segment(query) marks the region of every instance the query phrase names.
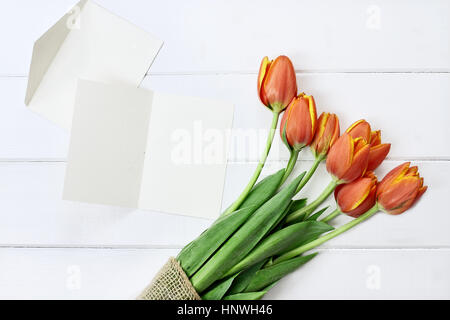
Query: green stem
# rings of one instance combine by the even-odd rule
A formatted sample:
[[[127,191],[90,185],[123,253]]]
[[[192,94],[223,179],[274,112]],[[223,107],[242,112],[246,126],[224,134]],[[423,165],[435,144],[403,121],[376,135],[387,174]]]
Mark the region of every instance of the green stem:
[[[375,206],[368,210],[366,213],[335,230],[315,240],[297,248],[290,251],[282,255],[278,258],[273,261],[273,265],[290,259],[294,257],[298,256],[334,238],[352,228],[371,217],[379,211],[378,204],[375,204]]]
[[[256,169],[252,177],[247,185],[239,197],[223,214],[224,215],[234,212],[242,203],[246,198],[258,179],[261,172],[263,168],[271,147],[276,130],[277,124],[278,124],[279,112],[273,111],[273,117],[272,122],[270,130],[266,144],[266,147],[263,153]]]
[[[300,150],[293,149],[291,152],[289,161],[286,168],[285,172],[280,184],[281,185],[284,183],[291,173],[295,166],[297,161]]]
[[[334,211],[320,221],[325,222],[326,222],[326,223],[330,221],[342,213],[339,209],[340,208],[336,208]]]
[[[306,206],[298,210],[293,212],[288,216],[287,217],[285,222],[286,224],[290,224],[294,222],[300,217],[304,215],[305,215],[305,219],[324,201],[329,197],[329,196],[335,189],[339,182],[333,179],[329,184],[323,191],[316,200],[315,200]]]
[[[312,166],[307,173],[299,185],[296,190],[296,193],[300,192],[302,189],[310,179],[315,172],[318,167],[318,166],[325,158],[321,156],[320,156],[316,158]]]

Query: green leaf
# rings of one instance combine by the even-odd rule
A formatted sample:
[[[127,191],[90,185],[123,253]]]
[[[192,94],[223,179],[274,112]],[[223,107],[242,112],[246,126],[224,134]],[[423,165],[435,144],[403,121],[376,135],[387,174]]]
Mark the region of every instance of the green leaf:
[[[266,234],[278,220],[290,202],[294,194],[297,187],[304,175],[302,174],[269,200],[256,211],[224,244],[199,270],[191,279],[194,288],[200,293],[217,280],[223,277],[224,274],[247,255]]]
[[[334,228],[325,223],[316,221],[306,221],[300,223],[294,224],[286,227],[270,235],[259,243],[248,255],[224,275],[224,277],[230,276],[243,270],[270,257],[283,253],[297,247],[318,237],[323,233],[333,229]]]
[[[271,233],[273,233],[281,229],[284,225],[285,224],[281,221],[284,221],[285,217],[291,213],[302,208],[307,205],[306,204],[307,200],[306,198],[296,200],[292,200],[288,207],[287,206],[286,211],[281,217],[280,215],[279,221],[275,224],[270,232]]]
[[[303,208],[306,207],[307,203],[307,198],[301,198],[303,199],[293,200],[291,205],[289,208],[289,210],[285,216],[289,216],[290,214]],[[306,213],[305,213],[298,217],[299,218],[295,221],[297,222],[299,222],[303,221],[306,216]]]
[[[267,292],[271,289],[277,284],[279,280],[278,280],[274,282],[268,286],[261,290],[261,291],[265,291]]]
[[[261,291],[257,292],[252,292],[240,293],[226,296],[223,300],[259,300],[268,292],[266,291]]]
[[[298,247],[315,240],[324,233],[334,230],[334,228],[328,224],[320,221],[305,221],[296,224],[304,225],[304,229],[299,237],[291,245],[287,247],[279,253],[282,254],[291,250]]]
[[[276,173],[269,176],[264,179],[255,186],[241,207],[242,209],[236,211],[228,215],[222,216],[207,230],[203,232],[200,236],[182,249],[177,258],[188,277],[192,276],[227,239],[264,203],[271,198],[278,188],[284,173],[284,168]]]
[[[328,206],[320,210],[312,215],[307,219],[305,220],[308,221],[317,221],[317,219],[330,207]]]
[[[287,207],[285,209],[282,215],[280,215],[278,219],[273,225],[269,231],[266,236],[267,236],[274,233],[283,228],[283,224],[282,222],[288,214],[291,206],[292,206],[293,202],[292,200]]]
[[[295,270],[315,257],[318,254],[316,253],[310,255],[297,257],[266,268],[260,270],[256,273],[251,282],[248,286],[245,291],[248,292],[253,292],[258,291],[269,286]]]
[[[281,169],[274,174],[268,176],[262,180],[254,186],[249,194],[239,208],[243,208],[251,206],[255,206],[259,207],[267,201],[275,194],[278,189],[284,175],[285,169]]]
[[[246,270],[239,273],[237,277],[235,279],[229,291],[228,290],[228,294],[235,294],[243,292],[250,282],[252,278],[256,273],[265,263],[265,261],[263,261],[259,263],[252,266]]]
[[[204,232],[195,240],[182,249],[182,250],[177,257],[177,259],[188,277],[192,276],[207,260],[230,236],[233,233],[257,210],[257,207],[247,207],[236,211],[226,216],[219,218],[209,229]]]
[[[234,280],[237,275],[234,276],[219,283],[205,293],[202,297],[203,300],[221,300],[228,290],[232,284]]]
[[[293,199],[292,204],[290,208],[288,213],[291,213],[300,209],[306,206],[307,200],[307,198],[301,198],[303,199],[294,200]]]

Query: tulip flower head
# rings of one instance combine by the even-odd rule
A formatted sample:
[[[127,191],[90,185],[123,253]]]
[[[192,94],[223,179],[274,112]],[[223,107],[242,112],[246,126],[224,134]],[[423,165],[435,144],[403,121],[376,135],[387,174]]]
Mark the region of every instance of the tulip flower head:
[[[327,170],[339,184],[351,182],[363,176],[366,170],[369,158],[370,145],[362,138],[357,138],[355,139],[347,132],[340,136],[331,148],[328,154],[326,162]]]
[[[311,149],[313,153],[316,158],[320,157],[325,158],[330,148],[336,141],[339,137],[340,133],[339,120],[337,115],[323,112],[319,117],[318,122],[317,129],[312,143],[311,144]]]
[[[352,217],[357,218],[375,205],[376,201],[377,178],[372,171],[367,171],[364,176],[348,184],[339,185],[336,189],[334,195],[340,211]]]
[[[260,67],[257,86],[260,99],[263,104],[275,112],[279,112],[283,111],[297,94],[297,85],[295,71],[291,60],[285,56],[279,56],[274,61],[270,61],[267,57],[264,57]]]
[[[410,163],[407,162],[400,165],[389,172],[378,185],[377,192],[377,199],[380,209],[390,214],[395,215],[401,214],[408,209],[424,194],[427,189],[427,186],[423,186],[423,179],[419,174],[417,166],[410,167]]]
[[[312,142],[316,130],[317,122],[317,118],[315,102],[313,96],[309,96],[302,93],[293,99],[284,114],[281,121],[280,132],[281,138],[289,149],[298,151]]]
[[[371,127],[369,123],[365,120],[358,120],[345,131],[350,134],[354,138],[361,138],[370,143],[370,151],[368,164],[367,169],[371,171],[375,170],[384,160],[388,154],[390,150],[391,145],[387,143],[381,144],[381,130],[371,131]]]

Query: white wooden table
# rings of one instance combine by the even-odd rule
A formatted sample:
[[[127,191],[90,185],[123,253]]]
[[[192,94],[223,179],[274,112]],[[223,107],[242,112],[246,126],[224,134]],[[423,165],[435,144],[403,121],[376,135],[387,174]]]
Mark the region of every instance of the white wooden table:
[[[193,0],[189,1],[97,0],[100,4],[163,39],[165,44],[142,86],[164,91],[226,100],[236,104],[234,129],[266,129],[272,116],[258,102],[255,86],[260,59],[264,56],[288,55],[294,61],[301,89],[315,96],[319,113],[324,110],[339,114],[342,130],[358,118],[365,118],[376,128],[382,129],[383,139],[392,143],[391,153],[377,173],[381,177],[391,168],[408,159],[418,166],[430,188],[418,205],[403,215],[395,217],[379,214],[369,221],[322,247],[317,258],[279,283],[266,297],[273,299],[347,298],[450,298],[450,212],[448,204],[450,192],[450,92],[450,2],[445,0],[421,1],[391,0],[335,1],[287,1]],[[152,212],[61,201],[68,140],[66,132],[28,110],[23,103],[33,42],[74,4],[73,0],[1,0],[0,37],[3,45],[0,51],[0,298],[86,299],[133,299],[150,280],[163,262],[209,225],[211,221]],[[258,153],[231,155],[228,166],[223,206],[229,204],[239,193],[253,170]],[[327,182],[325,169],[321,167],[312,184],[305,188],[305,195],[317,195]],[[280,165],[279,159],[286,160],[287,155],[278,138],[269,162],[269,171]],[[297,172],[311,165],[309,152],[304,152]],[[348,219],[341,217],[335,223],[342,223]]]

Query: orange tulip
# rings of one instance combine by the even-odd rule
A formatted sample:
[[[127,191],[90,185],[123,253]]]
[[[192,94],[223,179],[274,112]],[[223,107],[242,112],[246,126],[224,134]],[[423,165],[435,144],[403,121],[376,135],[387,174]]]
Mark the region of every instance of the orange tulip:
[[[364,176],[348,184],[339,185],[336,189],[334,195],[340,211],[352,217],[357,218],[375,205],[376,201],[376,196],[377,178],[372,171],[367,171]]]
[[[409,208],[424,194],[427,189],[427,186],[423,186],[423,179],[419,174],[417,166],[410,167],[410,163],[407,162],[400,165],[389,172],[378,185],[377,192],[377,199],[380,209],[390,214],[395,215],[401,214]]]
[[[317,129],[315,134],[314,139],[311,145],[311,149],[313,153],[316,158],[321,157],[325,157],[328,152],[330,148],[336,141],[339,137],[340,133],[339,119],[335,114],[325,113],[325,112],[320,115],[318,122]]]
[[[293,99],[285,112],[281,121],[280,134],[282,139],[290,150],[292,148],[297,151],[310,144],[311,143],[315,133],[317,124],[317,119],[315,103],[313,96],[309,96],[302,93],[300,95]]]
[[[355,139],[348,133],[346,132],[339,138],[331,148],[327,157],[326,166],[328,171],[338,183],[349,183],[361,177],[365,172],[367,167],[370,148],[369,144],[363,139],[359,138]]]
[[[276,112],[280,112],[283,111],[297,94],[297,86],[296,77],[293,65],[289,58],[285,56],[280,56],[273,61],[269,61],[267,57],[264,57],[260,67],[258,79],[258,93],[262,103],[270,109]]]
[[[365,120],[358,120],[345,131],[350,134],[354,138],[361,138],[370,143],[370,149],[369,160],[368,164],[367,169],[372,171],[376,169],[384,160],[388,154],[390,150],[391,144],[381,144],[381,130],[371,131],[371,127],[369,123]]]

